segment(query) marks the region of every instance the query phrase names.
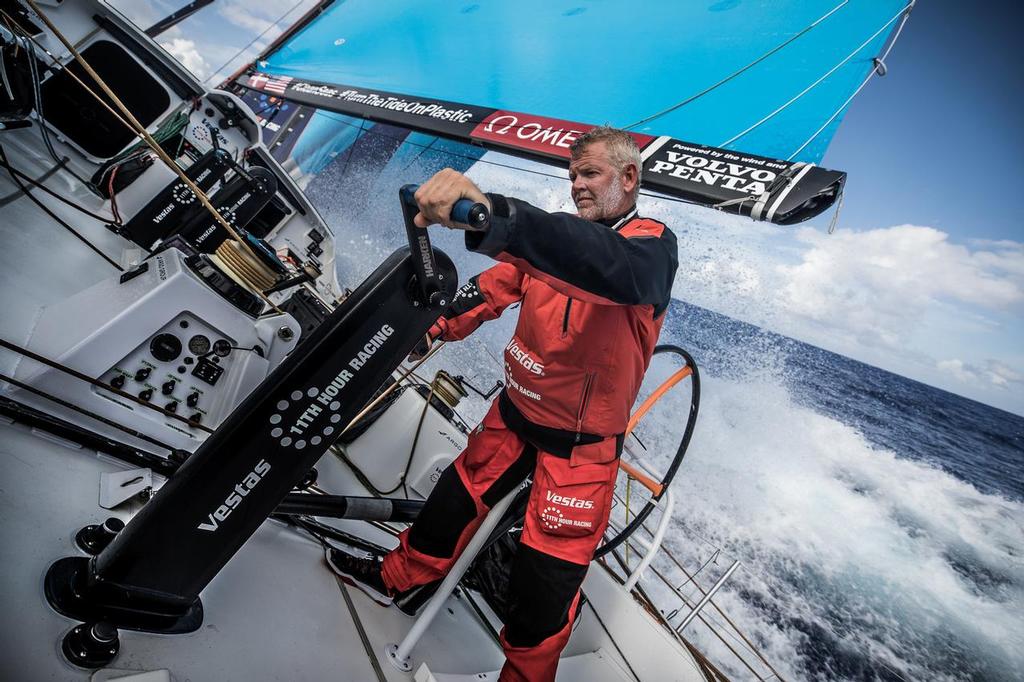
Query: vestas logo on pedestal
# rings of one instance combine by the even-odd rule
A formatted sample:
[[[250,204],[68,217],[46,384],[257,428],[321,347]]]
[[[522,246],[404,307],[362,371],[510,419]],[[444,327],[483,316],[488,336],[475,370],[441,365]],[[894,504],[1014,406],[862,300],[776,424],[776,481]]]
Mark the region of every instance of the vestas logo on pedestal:
[[[478,124],[471,134],[472,139],[493,141],[509,146],[533,151],[561,158],[569,158],[569,148],[576,139],[597,126],[507,111],[496,111]],[[653,137],[633,133],[633,137],[641,148],[653,140]]]
[[[232,492],[227,496],[223,503],[216,508],[213,512],[208,514],[208,522],[202,522],[197,525],[197,529],[209,532],[214,532],[218,530],[220,522],[225,521],[230,515],[244,500],[248,495],[262,480],[271,469],[271,465],[261,458],[255,465],[253,470],[245,475],[242,481],[235,485]]]

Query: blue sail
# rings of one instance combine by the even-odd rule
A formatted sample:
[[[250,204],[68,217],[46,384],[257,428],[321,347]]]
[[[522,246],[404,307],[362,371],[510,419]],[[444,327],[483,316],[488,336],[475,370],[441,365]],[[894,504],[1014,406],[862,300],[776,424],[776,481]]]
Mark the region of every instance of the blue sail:
[[[436,0],[396,1],[352,0],[335,3],[258,64],[262,73],[452,102],[470,104],[595,124],[606,123],[633,131],[780,159],[818,163],[854,94],[875,68],[874,61],[899,25],[907,9],[907,0],[721,0],[682,3],[677,0],[614,1],[524,0],[515,3]]]

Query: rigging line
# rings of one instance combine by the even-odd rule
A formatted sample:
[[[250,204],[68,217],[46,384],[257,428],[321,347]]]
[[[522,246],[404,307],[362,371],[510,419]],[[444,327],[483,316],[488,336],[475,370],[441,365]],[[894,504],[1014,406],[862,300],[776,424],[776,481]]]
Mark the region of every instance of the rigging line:
[[[258,258],[246,239],[221,214],[213,205],[208,197],[185,173],[166,152],[138,120],[130,110],[75,48],[61,31],[54,25],[52,21],[40,8],[35,0],[25,0],[48,29],[64,46],[76,61],[100,88],[114,103],[128,121],[121,119],[134,133],[140,136],[160,159],[189,189],[220,226],[224,228],[239,244],[241,248],[254,258]],[[261,291],[255,291],[257,295],[276,312],[284,314],[282,310]]]
[[[719,614],[745,644],[747,648],[755,654],[778,678],[782,680],[781,676],[733,621],[712,599],[708,602]],[[682,565],[672,552],[663,547],[663,552],[673,562],[695,587],[702,597],[707,594],[696,580],[695,574],[691,575]],[[659,575],[669,588],[682,596],[678,590],[663,577]],[[653,538],[653,533],[644,522],[641,526],[648,535]],[[735,640],[735,635],[719,624],[726,633]],[[714,620],[710,614],[706,614],[709,620]],[[699,617],[704,620],[703,612]],[[657,575],[657,568],[652,567]]]
[[[388,682],[373,650],[372,645],[345,583],[341,577],[336,575],[335,578],[360,639],[367,657],[379,682]]]
[[[594,606],[591,600],[587,599],[586,603],[590,608],[602,629],[632,675],[634,679],[640,681],[639,677],[629,662],[629,661],[608,629],[600,615]]]
[[[804,35],[851,1],[844,0],[806,27],[775,47],[741,68],[710,86],[678,103],[629,125],[621,129],[628,130],[652,121],[693,102],[728,82],[768,58]]]
[[[134,437],[150,443],[173,453],[176,449],[158,440],[138,431],[125,426],[115,421],[43,391],[15,379],[0,372],[0,380],[16,387],[44,398],[64,407],[89,417]]]
[[[41,87],[41,78],[35,52],[29,48],[28,39],[23,37],[24,46],[28,55],[29,69],[35,100],[35,113],[39,123],[39,130],[46,149],[54,160],[63,166],[69,174],[84,185],[88,185],[87,181],[76,173],[70,166],[70,159],[59,155],[54,148],[45,122],[44,109]],[[10,17],[5,12],[4,17]]]
[[[6,160],[0,159],[0,166],[10,173],[12,172],[25,181],[66,205],[92,218],[105,224],[111,222],[111,219],[92,212],[84,207],[62,196],[39,181],[9,164]]]
[[[191,427],[213,434],[213,430],[203,425],[192,422],[185,418],[139,398],[118,388],[92,378],[87,375],[72,368],[38,354],[32,351],[0,338],[0,347],[8,350],[55,369],[94,386],[105,390],[160,413],[164,416],[184,422]]]
[[[766,659],[749,641],[744,638],[745,645],[727,628],[708,614],[700,612],[697,617],[746,668],[759,679],[763,679],[746,659],[724,639],[723,634],[728,636],[739,646],[755,656],[770,669],[776,678],[782,679]],[[655,575],[678,596],[683,604],[692,610],[695,605],[673,587],[667,577],[652,565],[650,568]],[[671,619],[665,618],[666,624]],[[669,629],[674,630],[669,623]]]
[[[859,86],[837,109],[803,144],[787,157],[787,161],[791,160],[804,149],[819,135],[847,108],[852,101],[878,72],[877,64],[868,74]],[[877,58],[880,62],[884,63],[900,35],[910,15],[910,11],[915,4],[916,0],[911,0],[904,9],[904,15],[891,40],[881,56]]]
[[[787,108],[822,82],[844,65],[905,13],[910,5],[902,9],[852,52],[819,78],[785,103],[743,131],[717,146],[723,148],[743,137]]]
[[[123,272],[124,268],[108,256],[49,208],[24,185],[11,169],[2,146],[0,146],[0,160],[15,184],[32,202],[50,217],[117,270]]]
[[[353,141],[349,146],[343,167],[341,173],[341,181],[346,177],[349,164],[360,142],[365,137],[366,131],[363,124],[366,122],[361,119],[359,131]]]
[[[246,45],[237,52],[223,64],[214,71],[205,79],[201,82],[205,85],[228,66],[243,53],[251,47],[268,32],[275,27],[307,0],[298,0],[295,4],[277,19],[270,24]]]

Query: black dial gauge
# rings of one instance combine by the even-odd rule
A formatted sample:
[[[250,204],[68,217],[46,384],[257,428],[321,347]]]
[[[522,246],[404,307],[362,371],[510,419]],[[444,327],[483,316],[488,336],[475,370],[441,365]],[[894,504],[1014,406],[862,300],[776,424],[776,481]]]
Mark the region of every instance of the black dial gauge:
[[[228,341],[221,339],[213,343],[213,350],[216,355],[222,357],[226,357],[231,351],[231,345]]]
[[[174,334],[162,333],[153,338],[150,345],[150,350],[153,357],[162,362],[169,362],[174,360],[181,354],[182,348],[181,341]]]
[[[203,355],[209,352],[211,345],[209,338],[201,334],[196,334],[189,339],[188,348],[192,354],[199,356]]]

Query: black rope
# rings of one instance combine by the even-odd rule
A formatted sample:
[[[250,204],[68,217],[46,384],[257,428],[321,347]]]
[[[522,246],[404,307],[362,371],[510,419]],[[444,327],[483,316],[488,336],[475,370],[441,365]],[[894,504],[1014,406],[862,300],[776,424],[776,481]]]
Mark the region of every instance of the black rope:
[[[2,146],[0,146],[0,160],[14,182],[31,201],[55,221],[62,226],[90,249],[96,253],[116,269],[123,272],[124,268],[105,254],[37,198],[21,181],[11,168]]]
[[[32,351],[0,338],[0,347],[14,352],[51,367],[96,387],[101,388],[126,399],[160,413],[165,417],[184,422],[193,428],[205,431],[212,434],[213,430],[201,424],[194,422],[106,383],[102,382],[72,368],[40,355]]]
[[[166,477],[171,477],[190,453],[184,450],[172,450],[171,455],[166,458],[115,439],[12,399],[0,397],[0,414],[16,422],[51,434],[82,446],[88,450],[109,456],[138,468],[148,468]]]
[[[94,213],[80,205],[62,196],[41,182],[12,166],[5,157],[0,162],[0,166],[9,172],[15,174],[25,181],[66,205],[92,218],[105,224],[111,222],[110,218]]]

